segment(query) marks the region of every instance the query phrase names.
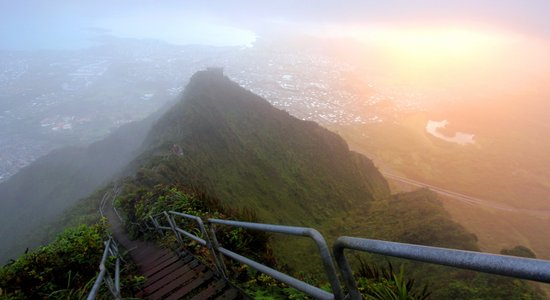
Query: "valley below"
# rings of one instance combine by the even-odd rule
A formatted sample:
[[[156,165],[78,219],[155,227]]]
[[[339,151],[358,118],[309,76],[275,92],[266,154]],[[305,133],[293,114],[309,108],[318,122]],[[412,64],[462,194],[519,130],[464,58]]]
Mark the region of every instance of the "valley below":
[[[532,249],[539,258],[550,259],[550,241],[545,237],[550,224],[549,196],[550,189],[545,181],[548,177],[547,142],[543,138],[546,134],[543,126],[522,127],[523,136],[505,133],[514,131],[513,126],[519,123],[509,124],[493,122],[492,126],[472,125],[477,118],[470,119],[468,129],[477,131],[474,144],[462,145],[440,139],[424,129],[429,117],[429,112],[405,116],[399,123],[386,126],[336,126],[330,127],[343,136],[353,149],[370,157],[388,180],[393,192],[408,191],[422,187],[426,187],[437,193],[439,199],[454,220],[476,235],[481,249],[493,253],[499,253],[502,249],[522,245]],[[524,118],[533,119],[533,114],[518,114]],[[540,147],[530,147],[534,143],[538,143]]]
[[[437,193],[439,199],[455,221],[461,224],[469,231],[476,234],[481,250],[492,253],[498,253],[505,248],[511,248],[519,244],[534,250],[539,258],[549,259],[550,244],[545,241],[546,229],[550,224],[550,212],[520,209],[471,197],[454,193],[447,190],[442,190],[429,185],[413,181],[399,179],[392,175],[388,175],[383,173],[390,183],[390,187],[394,193],[411,191],[423,186],[429,188]]]

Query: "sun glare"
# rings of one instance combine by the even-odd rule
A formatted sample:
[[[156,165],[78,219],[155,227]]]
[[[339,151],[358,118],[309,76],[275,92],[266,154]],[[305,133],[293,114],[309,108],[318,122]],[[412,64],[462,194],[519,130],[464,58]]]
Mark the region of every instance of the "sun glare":
[[[402,65],[424,69],[453,67],[458,64],[473,63],[477,60],[482,59],[501,45],[511,40],[500,34],[490,33],[466,29],[446,28],[439,29],[407,28],[389,29],[383,28],[381,29],[366,29],[356,32],[356,37],[364,43],[380,48],[396,62]]]
[[[517,33],[483,27],[467,26],[389,26],[360,24],[355,26],[333,27],[322,34],[330,36],[352,38],[364,46],[364,64],[370,66],[374,63],[394,82],[426,86],[457,86],[484,89],[491,88],[501,90],[505,87],[520,86],[530,86],[541,78],[544,68],[547,64],[547,55],[541,52],[542,44],[534,38]],[[528,78],[532,82],[525,82]]]

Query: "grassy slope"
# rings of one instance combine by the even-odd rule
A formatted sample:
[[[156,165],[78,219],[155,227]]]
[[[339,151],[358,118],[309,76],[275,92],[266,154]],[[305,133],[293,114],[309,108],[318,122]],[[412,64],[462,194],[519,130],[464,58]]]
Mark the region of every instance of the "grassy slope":
[[[369,160],[349,151],[347,145],[341,138],[316,124],[295,119],[285,112],[275,109],[264,100],[242,88],[225,78],[211,78],[209,73],[198,73],[191,81],[185,93],[185,99],[163,117],[154,127],[145,143],[149,147],[144,156],[166,154],[174,143],[180,145],[185,154],[180,158],[191,172],[188,176],[200,176],[218,197],[231,205],[254,208],[263,220],[271,222],[282,222],[298,225],[319,225],[334,217],[338,217],[353,205],[389,196],[388,185]]]

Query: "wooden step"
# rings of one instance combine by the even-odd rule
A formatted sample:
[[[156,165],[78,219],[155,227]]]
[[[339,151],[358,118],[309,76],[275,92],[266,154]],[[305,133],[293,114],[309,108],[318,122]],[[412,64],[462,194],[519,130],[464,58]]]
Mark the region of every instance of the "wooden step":
[[[174,250],[162,248],[151,242],[146,241],[130,240],[128,236],[124,231],[122,225],[110,207],[106,215],[112,227],[113,234],[116,239],[128,252],[140,271],[146,278],[141,292],[135,295],[139,298],[148,299],[173,299],[190,298],[198,300],[203,299],[249,299],[242,292],[234,288],[225,280],[216,274],[182,247]]]

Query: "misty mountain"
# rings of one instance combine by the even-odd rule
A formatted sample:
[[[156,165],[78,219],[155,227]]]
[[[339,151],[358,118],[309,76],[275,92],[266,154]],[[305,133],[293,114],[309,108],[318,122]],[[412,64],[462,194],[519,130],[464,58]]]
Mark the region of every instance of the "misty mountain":
[[[52,222],[62,211],[111,180],[130,175],[122,181],[122,198],[132,197],[136,191],[147,194],[156,187],[173,185],[184,186],[219,199],[228,210],[238,211],[244,208],[263,222],[316,227],[330,242],[335,236],[348,235],[473,250],[479,250],[475,236],[453,221],[433,193],[427,190],[391,195],[386,181],[371,160],[350,150],[342,138],[313,122],[300,120],[270,105],[267,101],[232,82],[216,68],[193,75],[179,102],[161,116],[152,116],[144,121],[124,126],[107,138],[86,148],[69,148],[57,151],[37,161],[0,186],[2,198],[1,216],[8,226],[2,228],[3,241],[2,258],[33,245],[31,234],[36,227]],[[408,267],[420,282],[430,282],[436,298],[451,298],[465,286],[473,285],[486,287],[472,294],[494,295],[496,285],[505,296],[512,290],[521,292],[527,289],[523,283],[518,289],[507,280],[493,282],[492,277],[459,270],[448,271],[412,262]],[[273,253],[282,265],[315,274],[318,266],[310,261],[315,249],[315,244],[274,237],[271,242]],[[126,216],[135,215],[133,211],[144,207],[126,207]],[[94,202],[101,193],[78,202]],[[162,205],[162,201],[153,200],[152,205]]]
[[[207,186],[208,190],[230,206],[253,208],[263,221],[297,224],[317,224],[357,205],[390,196],[386,181],[368,158],[350,151],[342,138],[313,122],[300,120],[272,106],[265,100],[241,87],[216,71],[203,71],[195,74],[191,79],[180,102],[168,112],[153,126],[144,143],[144,151],[137,161],[151,169],[158,165],[160,157],[172,156],[172,159],[159,162],[172,174],[168,178],[187,177]],[[181,155],[171,154],[174,147],[181,148]]]
[[[5,261],[23,251],[28,247],[35,247],[39,242],[34,235],[37,228],[45,225],[56,219],[62,211],[74,205],[78,199],[85,197],[102,185],[108,182],[136,156],[136,151],[142,143],[148,130],[159,115],[158,112],[139,122],[132,123],[122,126],[107,137],[86,147],[68,147],[56,150],[40,158],[4,182],[0,183],[0,218],[4,224],[0,228],[0,235],[2,239],[0,246],[0,261]]]
[[[124,181],[121,197],[126,200],[146,194],[154,198],[156,186],[188,186],[219,199],[223,205],[233,210],[246,209],[255,213],[260,222],[313,227],[321,231],[330,243],[336,236],[347,235],[472,250],[479,250],[475,236],[451,219],[434,193],[427,190],[391,195],[386,181],[369,158],[351,151],[341,137],[313,122],[300,120],[272,106],[264,99],[248,91],[221,74],[219,70],[197,72],[191,79],[180,101],[160,118],[145,138],[140,155],[127,167],[126,172],[136,174]],[[275,236],[271,241],[273,253],[281,264],[299,270],[316,273],[318,265],[312,262],[312,253],[316,252],[315,245],[304,240]],[[413,265],[414,276],[426,282],[438,282],[433,286],[442,287],[466,274],[460,271],[448,273],[448,280],[440,280],[443,270],[427,272],[424,266]],[[136,214],[142,214],[147,205],[141,203],[126,208],[125,213],[133,221]],[[443,297],[450,290],[442,289],[437,293]],[[164,201],[153,202],[156,208]]]

